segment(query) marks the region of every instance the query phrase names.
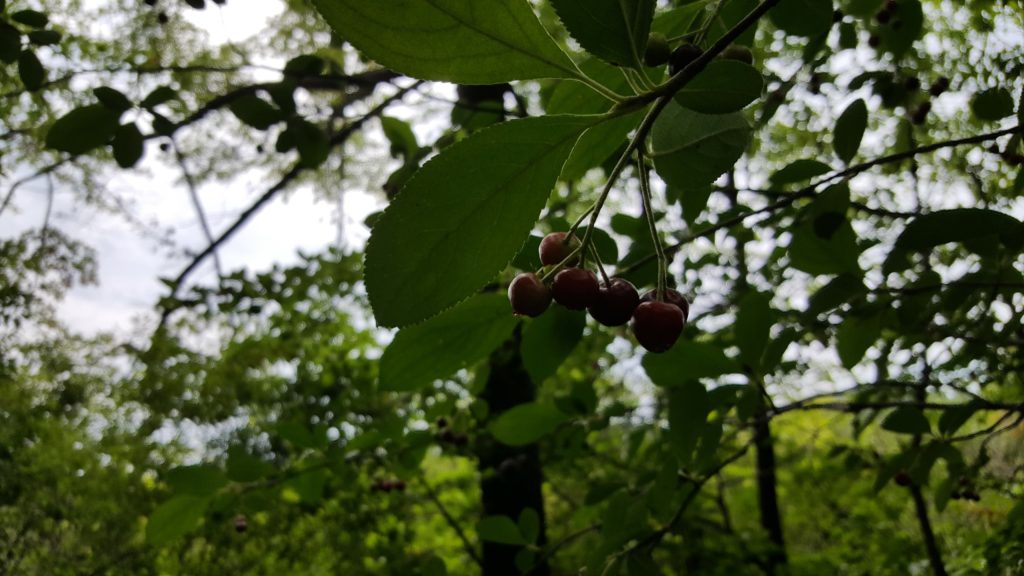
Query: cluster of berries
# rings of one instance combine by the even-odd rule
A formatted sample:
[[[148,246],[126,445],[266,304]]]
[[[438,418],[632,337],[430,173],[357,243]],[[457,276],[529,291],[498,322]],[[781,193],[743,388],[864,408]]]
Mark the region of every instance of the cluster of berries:
[[[571,310],[587,310],[594,319],[605,326],[623,326],[632,319],[632,330],[638,342],[647,350],[653,352],[665,352],[675,344],[685,325],[689,310],[689,303],[678,291],[665,289],[662,300],[658,299],[656,290],[648,291],[641,297],[633,284],[622,278],[611,278],[603,286],[592,271],[577,267],[579,259],[572,256],[579,251],[579,240],[563,232],[548,234],[540,243],[539,254],[542,266],[556,266],[565,262],[566,266],[555,275],[550,287],[535,273],[520,273],[509,285],[508,294],[514,313],[535,318],[547,310],[552,300]]]
[[[371,487],[371,491],[378,492],[404,491],[406,488],[406,484],[403,480],[381,479],[376,479]]]

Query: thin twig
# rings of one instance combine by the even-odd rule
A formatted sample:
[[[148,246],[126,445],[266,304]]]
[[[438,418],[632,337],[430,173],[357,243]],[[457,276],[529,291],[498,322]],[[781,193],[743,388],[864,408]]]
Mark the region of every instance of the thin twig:
[[[442,503],[437,493],[425,478],[420,478],[420,481],[428,497],[434,504],[445,520],[457,535],[461,542],[466,553],[482,568],[484,567],[482,558],[478,554],[474,545],[465,534],[458,522],[450,513]]]
[[[214,238],[207,218],[200,199],[196,183],[187,165],[185,157],[181,152],[176,140],[172,137],[170,140],[175,156],[177,162],[182,172],[198,221],[206,239],[207,244],[213,244]],[[212,255],[218,277],[222,282],[224,277],[224,272],[220,258],[219,253],[215,250]]]

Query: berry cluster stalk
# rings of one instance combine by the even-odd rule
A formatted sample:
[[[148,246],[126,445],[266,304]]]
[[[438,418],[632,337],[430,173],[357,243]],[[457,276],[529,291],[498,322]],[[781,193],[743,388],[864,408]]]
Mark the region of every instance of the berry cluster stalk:
[[[636,152],[637,168],[643,209],[657,257],[658,274],[657,287],[657,301],[664,301],[667,280],[667,259],[663,245],[657,231],[653,209],[648,170],[644,158],[643,150],[638,148]]]

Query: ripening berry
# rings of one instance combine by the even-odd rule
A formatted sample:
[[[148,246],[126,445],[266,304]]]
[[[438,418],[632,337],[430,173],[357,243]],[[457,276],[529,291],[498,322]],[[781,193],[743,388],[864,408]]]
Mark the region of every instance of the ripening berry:
[[[538,316],[544,312],[550,304],[552,297],[551,292],[535,273],[521,273],[510,284],[508,290],[508,297],[515,314],[520,315],[534,317]]]
[[[579,268],[568,268],[559,272],[555,277],[551,291],[554,300],[560,304],[572,310],[582,310],[592,305],[597,301],[600,290],[600,286],[596,277],[593,272]]]
[[[632,320],[632,328],[637,341],[650,352],[659,353],[667,351],[675,344],[682,332],[685,322],[682,311],[677,305],[657,301],[641,302],[634,312]]]
[[[567,238],[567,232],[557,232],[546,235],[541,241],[538,252],[542,266],[553,266],[557,265],[570,256],[570,254],[580,246],[580,240],[574,236]],[[565,263],[569,266],[575,266],[578,262],[578,257],[574,257],[571,261]]]
[[[600,288],[597,301],[588,308],[590,315],[601,324],[607,326],[620,326],[625,324],[629,321],[640,301],[639,295],[635,287],[629,282],[620,278],[615,278],[610,280],[609,284]]]

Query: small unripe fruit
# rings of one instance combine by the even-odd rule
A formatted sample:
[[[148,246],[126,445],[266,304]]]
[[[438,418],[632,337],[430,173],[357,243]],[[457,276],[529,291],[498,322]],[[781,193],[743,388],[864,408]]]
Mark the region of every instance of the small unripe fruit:
[[[592,305],[597,301],[600,290],[600,286],[596,277],[593,272],[579,268],[568,268],[559,272],[555,277],[551,291],[555,301],[572,310],[582,310]]]
[[[510,284],[508,290],[508,297],[515,314],[533,317],[539,316],[549,307],[552,297],[551,292],[535,273],[521,273]]]
[[[893,478],[895,483],[900,486],[905,487],[911,486],[913,482],[910,474],[906,471],[899,471]]]
[[[625,324],[629,321],[640,301],[639,295],[635,287],[629,282],[620,278],[613,278],[608,285],[600,288],[598,297],[596,302],[588,308],[590,315],[600,323],[606,326],[620,326]]]
[[[567,240],[567,232],[556,232],[547,235],[542,240],[539,247],[539,258],[543,266],[554,266],[559,264],[568,257],[575,250],[580,246],[580,241],[577,237],[573,236]],[[578,257],[574,257],[571,261],[567,262],[567,266],[575,266],[578,262]]]
[[[685,322],[684,316],[681,309],[677,306],[666,302],[652,301],[641,303],[634,312],[632,320],[632,328],[637,341],[646,349],[651,352],[658,353],[667,351],[675,344],[682,332]]]
[[[671,47],[666,36],[660,33],[654,32],[650,34],[644,54],[644,65],[651,67],[660,66],[668,62],[671,55]]]
[[[688,317],[690,305],[687,299],[680,293],[673,289],[666,289],[664,293],[664,297],[663,301],[676,306],[682,311],[685,322]],[[652,290],[643,294],[641,298],[641,302],[650,302],[657,301],[657,290]]]
[[[675,75],[703,54],[703,50],[697,46],[692,44],[685,44],[676,48],[671,54],[669,60],[669,71],[670,75]]]
[[[742,62],[747,64],[752,65],[754,60],[752,51],[748,47],[740,45],[729,45],[720,55],[720,59],[734,60]]]

